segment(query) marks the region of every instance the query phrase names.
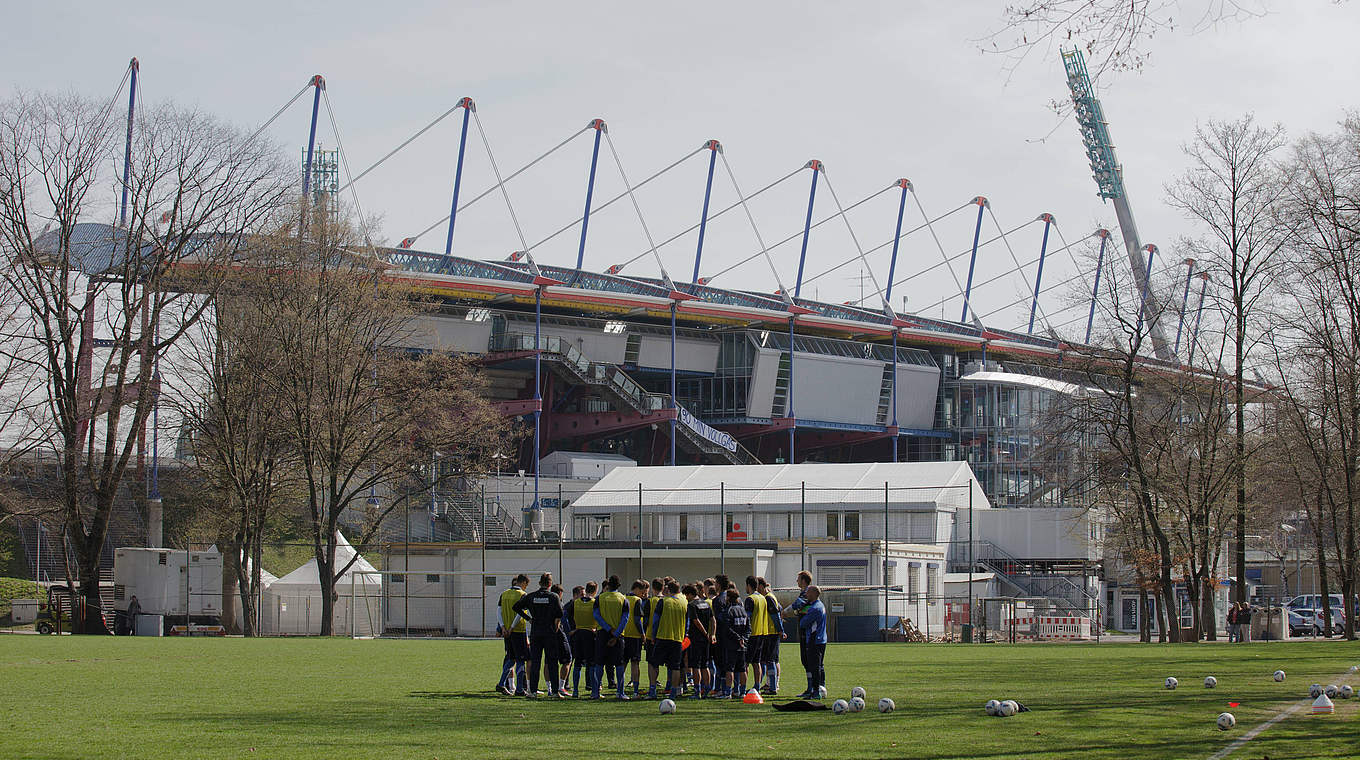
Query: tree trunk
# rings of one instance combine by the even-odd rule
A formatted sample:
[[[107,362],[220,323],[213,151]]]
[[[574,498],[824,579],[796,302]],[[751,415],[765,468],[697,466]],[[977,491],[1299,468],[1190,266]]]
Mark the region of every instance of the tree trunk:
[[[1151,643],[1151,621],[1148,614],[1149,600],[1144,576],[1139,573],[1138,578],[1139,585],[1138,598],[1139,639],[1141,643]]]
[[[242,633],[236,622],[237,617],[238,591],[240,584],[241,567],[239,537],[231,535],[220,535],[217,544],[221,548],[223,559],[223,568],[221,590],[222,595],[221,622],[227,634],[233,635]]]
[[[1200,596],[1200,603],[1199,626],[1205,640],[1210,641],[1217,641],[1216,612],[1214,602],[1214,587],[1211,578],[1205,578],[1203,582],[1203,590]]]

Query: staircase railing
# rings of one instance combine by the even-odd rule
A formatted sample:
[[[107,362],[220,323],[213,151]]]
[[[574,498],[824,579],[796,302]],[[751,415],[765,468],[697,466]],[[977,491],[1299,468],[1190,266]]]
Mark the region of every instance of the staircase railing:
[[[636,412],[646,414],[670,408],[672,398],[667,394],[653,393],[646,390],[619,367],[589,360],[569,341],[556,336],[541,336],[538,343],[541,354],[555,359],[554,365],[562,368],[578,383],[607,388],[624,403]],[[707,439],[681,422],[675,426],[679,435],[700,452],[722,457],[735,464],[759,464],[761,460],[739,443],[735,443],[736,451],[730,450]],[[534,336],[520,333],[502,333],[492,337],[491,351],[534,351]],[[685,408],[677,402],[676,408]]]
[[[1035,584],[1041,579],[1037,574],[1030,574],[1031,579],[1028,583],[1005,569],[1007,564],[1013,567],[1021,567],[1032,564],[1032,562],[1018,558],[993,543],[975,541],[975,561],[995,573],[1005,581],[1031,596],[1053,596],[1051,584],[1048,589],[1039,589]],[[1079,584],[1067,575],[1055,573],[1042,574],[1042,580],[1068,588],[1070,598],[1084,602],[1089,609],[1098,606],[1099,598],[1088,590],[1084,584]]]

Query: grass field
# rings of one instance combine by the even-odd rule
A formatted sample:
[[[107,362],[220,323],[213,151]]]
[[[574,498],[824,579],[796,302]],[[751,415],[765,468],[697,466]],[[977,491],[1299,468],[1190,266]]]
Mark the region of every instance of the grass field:
[[[0,636],[0,758],[184,757],[223,758],[471,758],[567,757],[611,755],[733,758],[1207,758],[1267,718],[1306,697],[1310,682],[1360,684],[1360,675],[1346,672],[1360,661],[1360,643],[1314,642],[1237,645],[831,645],[828,655],[828,680],[833,696],[846,696],[854,684],[869,689],[870,709],[853,715],[778,713],[767,706],[682,701],[676,716],[660,716],[655,702],[527,701],[492,693],[502,652],[499,642],[318,639],[174,639]],[[1330,758],[1360,755],[1359,699],[1337,700],[1336,715],[1313,717],[1306,710],[1267,729],[1232,758]],[[986,717],[981,705],[989,698],[1015,698],[1033,710],[1008,719]],[[793,695],[804,685],[795,647],[786,644],[784,692]],[[1213,721],[1234,700],[1238,728],[1220,733]],[[898,711],[884,716],[871,708],[882,695],[894,698]],[[1176,692],[1161,687],[1168,674],[1181,680]],[[1218,688],[1206,691],[1201,684],[1205,675],[1217,676]],[[1283,685],[1270,680],[1277,667],[1289,673]]]

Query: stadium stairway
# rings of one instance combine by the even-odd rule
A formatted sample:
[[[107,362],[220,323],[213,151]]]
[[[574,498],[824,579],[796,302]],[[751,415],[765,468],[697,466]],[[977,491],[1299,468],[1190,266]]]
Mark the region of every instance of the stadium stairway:
[[[540,339],[540,351],[550,370],[563,379],[573,384],[590,386],[601,391],[614,402],[639,414],[649,414],[670,408],[672,398],[668,395],[648,392],[622,369],[615,365],[592,361],[583,355],[574,345],[555,336],[547,336]],[[731,451],[709,440],[686,425],[677,423],[677,443],[691,451],[730,464],[760,464],[760,460],[740,443],[736,443],[736,451]],[[497,337],[495,350],[532,350],[534,344],[532,335],[508,333]]]

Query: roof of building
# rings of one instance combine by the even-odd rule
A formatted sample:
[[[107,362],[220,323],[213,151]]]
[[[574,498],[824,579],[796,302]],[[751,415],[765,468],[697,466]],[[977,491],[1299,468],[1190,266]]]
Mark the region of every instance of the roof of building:
[[[614,469],[572,504],[576,510],[619,511],[638,508],[639,485],[645,509],[715,507],[721,502],[730,508],[768,506],[781,508],[800,503],[806,494],[807,504],[834,505],[883,506],[885,483],[892,507],[928,505],[943,508],[967,508],[971,483],[973,508],[991,507],[966,462],[912,462],[908,463],[815,463],[772,465],[713,465],[638,467]]]
[[[985,371],[977,371],[959,378],[959,382],[991,383],[1021,386],[1051,391],[1068,395],[1077,395],[1083,390],[1080,386],[1058,380],[1032,375],[1007,372]]]

